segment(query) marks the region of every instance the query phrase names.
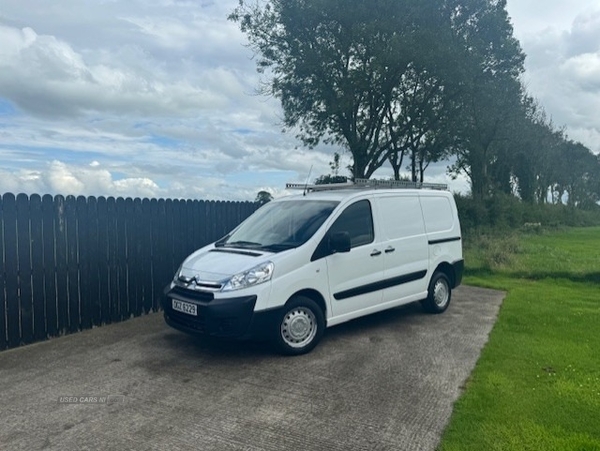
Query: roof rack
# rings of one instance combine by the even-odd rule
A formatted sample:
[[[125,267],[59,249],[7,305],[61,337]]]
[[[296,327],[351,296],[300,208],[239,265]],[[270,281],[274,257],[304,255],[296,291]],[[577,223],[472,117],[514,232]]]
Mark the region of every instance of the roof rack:
[[[434,183],[426,183],[406,181],[388,180],[378,180],[356,179],[354,183],[350,182],[345,183],[323,184],[316,185],[312,184],[290,183],[286,183],[286,189],[294,189],[305,190],[309,192],[316,191],[321,191],[347,189],[423,189],[446,190],[449,188],[446,184]]]

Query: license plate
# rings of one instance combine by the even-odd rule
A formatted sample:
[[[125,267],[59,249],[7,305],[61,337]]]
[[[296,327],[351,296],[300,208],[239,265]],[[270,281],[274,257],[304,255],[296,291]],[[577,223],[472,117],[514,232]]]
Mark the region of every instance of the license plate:
[[[172,299],[172,309],[186,314],[197,316],[197,306],[194,304],[189,303],[181,301],[174,299]]]

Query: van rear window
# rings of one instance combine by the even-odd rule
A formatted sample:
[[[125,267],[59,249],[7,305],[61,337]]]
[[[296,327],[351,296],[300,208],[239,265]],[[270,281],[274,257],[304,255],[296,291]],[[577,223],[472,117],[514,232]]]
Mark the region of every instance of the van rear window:
[[[453,226],[453,222],[454,218],[449,200],[444,197],[426,197],[421,197],[421,202],[423,209],[423,214],[425,221],[425,225],[428,233],[433,233],[451,230]]]

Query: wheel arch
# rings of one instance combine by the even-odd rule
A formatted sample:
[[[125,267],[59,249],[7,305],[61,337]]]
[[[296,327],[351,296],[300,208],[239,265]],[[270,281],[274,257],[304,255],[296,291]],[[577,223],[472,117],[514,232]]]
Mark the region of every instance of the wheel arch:
[[[327,320],[327,308],[325,300],[323,296],[317,290],[313,289],[303,289],[296,292],[290,297],[286,303],[292,299],[297,296],[303,296],[308,298],[314,301],[321,309],[323,313],[325,320]]]
[[[447,262],[442,262],[434,269],[436,270],[432,273],[432,277],[436,272],[440,272],[445,274],[448,278],[450,282],[451,288],[455,288],[456,286],[456,276],[454,267],[449,263]]]

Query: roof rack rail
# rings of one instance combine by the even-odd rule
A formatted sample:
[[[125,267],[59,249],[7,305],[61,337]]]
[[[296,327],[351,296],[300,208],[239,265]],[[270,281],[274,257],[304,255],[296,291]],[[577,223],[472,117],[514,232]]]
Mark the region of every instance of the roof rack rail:
[[[295,189],[304,190],[309,192],[316,191],[321,191],[347,189],[424,189],[447,190],[449,185],[437,183],[426,183],[406,181],[390,180],[378,180],[356,179],[354,183],[350,182],[345,183],[323,184],[316,185],[312,184],[290,183],[286,183],[286,189]]]
[[[356,187],[353,183],[350,182],[346,183],[321,184],[317,185],[298,183],[286,183],[286,189],[294,189],[310,191],[324,191],[328,190],[351,189],[355,189]]]
[[[378,180],[360,179],[356,179],[355,183],[361,186],[371,188],[395,188],[418,189],[424,189],[447,190],[448,186],[447,184],[437,183],[416,182],[400,180]]]

